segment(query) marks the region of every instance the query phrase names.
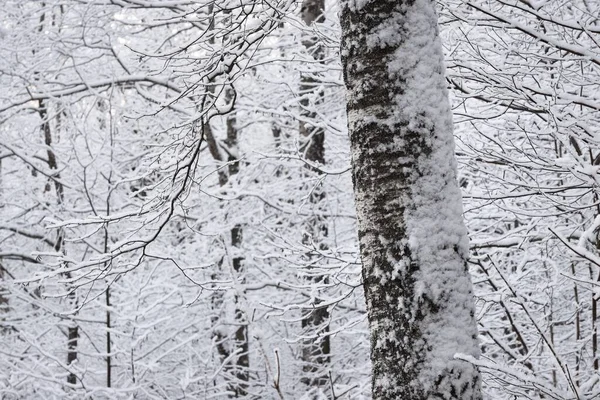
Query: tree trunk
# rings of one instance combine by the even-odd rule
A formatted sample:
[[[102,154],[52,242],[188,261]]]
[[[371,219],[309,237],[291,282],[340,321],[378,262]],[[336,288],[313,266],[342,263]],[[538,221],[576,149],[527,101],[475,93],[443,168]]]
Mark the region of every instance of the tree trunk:
[[[8,291],[5,287],[5,272],[4,267],[0,262],[0,334],[4,333],[6,327],[4,327],[4,315],[8,312],[9,308]]]
[[[249,379],[249,351],[248,322],[244,310],[240,307],[241,300],[236,292],[235,298],[235,313],[234,317],[236,326],[234,337],[235,337],[234,347],[238,354],[235,359],[235,374],[236,381],[231,385],[236,397],[243,397],[247,394]],[[235,111],[228,115],[226,124],[227,130],[227,137],[225,141],[227,156],[229,177],[238,173],[240,165],[238,158],[239,147],[238,146],[238,131],[236,125],[237,121]],[[245,284],[245,270],[244,259],[241,248],[243,240],[243,226],[237,223],[231,230],[231,246],[234,253],[232,260],[234,274],[231,279],[240,279],[239,284]],[[227,89],[226,96],[227,101],[233,101],[234,93],[234,88]]]
[[[248,330],[248,319],[240,305],[240,293],[236,293],[234,297],[235,306],[234,317],[236,327],[232,340],[233,344],[231,349],[227,347],[227,343],[231,338],[222,332],[221,309],[223,305],[224,294],[216,291],[211,300],[212,307],[216,313],[211,319],[213,327],[213,340],[216,345],[217,352],[224,363],[234,351],[237,355],[224,367],[224,371],[231,372],[231,376],[227,377],[227,389],[234,398],[246,397],[248,391],[250,375],[249,341]],[[225,141],[220,141],[215,137],[209,120],[205,121],[203,128],[209,151],[215,160],[222,163],[228,162],[227,168],[222,168],[218,171],[219,183],[221,187],[227,185],[231,177],[239,173],[238,142],[238,134],[236,114],[233,109],[236,94],[233,85],[225,89],[225,100],[232,103],[232,111],[226,118],[226,137]],[[237,223],[230,231],[231,245],[234,255],[231,261],[233,270],[232,280],[240,278],[240,284],[245,283],[245,271],[244,258],[240,250],[243,240],[243,226]],[[214,15],[214,5],[210,4],[207,9],[208,15]],[[213,31],[215,27],[213,19],[207,30]],[[207,90],[214,93],[214,87],[208,85]],[[211,276],[216,280],[218,276],[218,272]],[[214,44],[214,36],[208,42]],[[225,255],[222,260],[226,260]]]
[[[50,120],[46,103],[40,99],[38,112],[42,122],[42,132],[44,136],[44,142],[47,148],[48,165],[51,170],[57,171],[53,175],[54,187],[57,198],[57,205],[62,208],[64,201],[64,187],[60,181],[61,177],[58,171],[58,166],[57,159],[53,149],[53,144]],[[79,327],[75,321],[71,321],[67,330],[67,365],[70,365],[77,361],[78,355],[77,349],[79,337]],[[54,249],[56,253],[65,252],[64,245],[64,233],[61,227],[59,228],[55,242]],[[68,299],[70,307],[77,308],[77,299],[76,288],[68,286]],[[69,372],[67,379],[68,383],[74,385],[77,383],[77,377],[73,372]],[[45,191],[51,191],[50,180],[46,184]],[[66,272],[65,276],[69,281],[71,277],[70,272]]]
[[[4,314],[8,312],[9,308],[8,291],[8,286],[5,287],[5,271],[4,267],[0,262],[0,334],[2,334],[5,329],[4,326]],[[2,161],[0,158],[0,210],[2,210],[4,206],[3,190],[2,173]]]
[[[302,341],[301,355],[303,372],[302,382],[314,396],[318,396],[317,390],[325,391],[329,383],[328,372],[330,362],[329,311],[327,307],[318,307],[322,300],[317,298],[312,305],[313,309],[305,313],[302,320],[302,329],[308,338]],[[305,120],[316,121],[317,113],[311,109],[310,97],[319,98],[318,93],[314,93],[318,88],[318,82],[311,73],[305,73],[301,75],[300,93],[301,97],[300,104],[302,108],[299,126],[301,149],[305,158],[313,164],[323,165],[325,161],[324,152],[324,144],[325,132],[323,128],[307,124]],[[310,217],[305,227],[303,242],[306,246],[316,245],[322,250],[326,250],[325,240],[328,234],[327,221],[322,217],[315,215]],[[311,26],[316,22],[323,22],[324,0],[303,0],[301,15],[307,26]],[[319,46],[317,39],[313,34],[305,35],[302,42],[308,53],[316,60],[322,61],[324,57],[323,48]],[[324,199],[325,193],[320,183],[319,187],[313,188],[309,199],[316,209]],[[313,274],[309,272],[308,278],[312,285],[320,285],[328,283],[328,276]],[[309,166],[312,173],[320,173]]]
[[[345,2],[342,7],[342,59],[347,92],[348,123],[353,157],[353,173],[365,293],[371,334],[371,356],[373,371],[373,399],[445,399],[468,400],[481,399],[479,373],[470,363],[454,359],[456,353],[478,356],[479,352],[470,277],[467,269],[468,239],[462,216],[461,194],[457,183],[451,111],[445,84],[443,53],[437,30],[437,17],[432,0],[364,0]]]
[[[233,337],[233,345],[231,350],[227,348],[225,343],[228,339],[219,329],[215,329],[213,333],[218,352],[224,362],[234,352],[238,353],[230,363],[223,368],[227,371],[231,370],[232,375],[229,379],[228,390],[234,398],[246,397],[249,384],[249,369],[250,363],[249,352],[248,322],[244,311],[240,305],[241,300],[236,292],[234,298],[235,304],[234,319],[236,327]],[[221,187],[227,185],[231,177],[239,173],[238,144],[238,131],[236,127],[236,115],[233,111],[226,119],[226,139],[221,143],[216,139],[208,120],[203,127],[209,150],[216,161],[229,163],[227,168],[219,170],[219,183]],[[243,240],[243,226],[237,223],[230,232],[232,250],[235,254],[232,259],[233,274],[232,279],[240,279],[239,283],[245,283],[245,271],[244,258],[241,252],[241,247]],[[216,292],[212,300],[214,310],[218,313],[223,303],[223,294]],[[226,98],[227,102],[234,101],[234,88],[226,88]],[[215,316],[212,321],[214,329],[220,324],[219,317]],[[212,275],[216,279],[218,275]]]

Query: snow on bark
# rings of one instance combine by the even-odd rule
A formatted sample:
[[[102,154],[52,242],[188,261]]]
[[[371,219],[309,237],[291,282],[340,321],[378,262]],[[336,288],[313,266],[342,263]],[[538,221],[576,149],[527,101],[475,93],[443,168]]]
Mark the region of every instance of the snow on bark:
[[[437,17],[432,0],[347,0],[342,7],[342,54],[347,93],[348,122],[353,154],[353,171],[365,291],[371,331],[371,355],[373,366],[373,398],[378,399],[481,399],[479,372],[469,363],[453,358],[456,353],[479,356],[471,283],[467,268],[468,240],[462,217],[462,202],[456,176],[452,119],[445,82],[443,54],[437,31]]]

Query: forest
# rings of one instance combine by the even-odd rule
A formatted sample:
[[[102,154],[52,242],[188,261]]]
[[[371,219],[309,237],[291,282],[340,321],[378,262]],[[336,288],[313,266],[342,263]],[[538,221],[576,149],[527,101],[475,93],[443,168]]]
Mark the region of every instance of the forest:
[[[599,303],[600,299],[600,0],[3,0],[0,9],[0,399],[256,399],[303,400],[382,399],[433,400],[600,399]]]

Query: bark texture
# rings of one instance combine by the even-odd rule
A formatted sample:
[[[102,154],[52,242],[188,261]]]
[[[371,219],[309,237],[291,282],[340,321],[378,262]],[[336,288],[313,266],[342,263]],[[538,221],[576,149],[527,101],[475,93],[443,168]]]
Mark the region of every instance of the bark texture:
[[[249,371],[250,363],[249,350],[248,324],[246,315],[241,306],[240,294],[235,293],[234,298],[235,305],[234,318],[236,327],[234,334],[229,338],[221,330],[221,316],[218,315],[223,307],[223,293],[216,292],[212,300],[213,307],[217,313],[211,320],[214,330],[213,337],[219,354],[223,362],[230,360],[223,368],[230,375],[227,387],[231,397],[236,398],[245,397],[248,393],[249,382],[250,378]],[[203,128],[209,151],[215,160],[222,163],[227,162],[227,167],[219,170],[219,184],[223,187],[230,183],[230,179],[239,172],[238,145],[238,136],[239,132],[236,126],[236,115],[233,111],[226,119],[226,139],[220,143],[215,137],[209,121],[206,122]],[[237,223],[230,231],[232,257],[231,261],[233,270],[232,279],[238,280],[238,284],[245,284],[245,262],[241,248],[243,241],[243,226]],[[234,88],[226,90],[226,98],[227,102],[233,102],[235,98]],[[217,280],[219,275],[213,274],[213,279]],[[231,341],[231,348],[227,347],[227,341]],[[222,264],[227,262],[225,255],[222,260]],[[231,358],[232,352],[236,352],[235,356]]]
[[[463,221],[461,196],[456,176],[452,119],[445,82],[442,50],[437,31],[437,17],[432,0],[346,0],[342,6],[342,60],[347,92],[348,125],[351,139],[354,182],[365,291],[371,335],[371,356],[373,371],[373,399],[440,399],[481,400],[479,373],[471,364],[453,358],[457,352],[478,357],[479,351],[470,277],[467,269],[468,241]]]
[[[302,341],[302,348],[301,355],[303,371],[302,383],[308,388],[307,398],[317,398],[327,391],[329,384],[330,354],[331,350],[329,332],[330,313],[327,307],[319,306],[323,299],[316,298],[311,305],[313,309],[304,313],[302,321],[302,329],[308,337]],[[325,152],[324,148],[325,130],[321,127],[309,124],[303,121],[317,121],[317,114],[314,109],[314,102],[320,102],[320,96],[317,92],[320,82],[314,77],[314,73],[303,73],[301,76],[300,93],[302,97],[300,101],[302,118],[299,124],[299,128],[301,148],[305,158],[313,164],[325,165]],[[317,245],[320,250],[326,250],[325,241],[328,235],[328,221],[315,213],[306,223],[303,243],[308,246]],[[301,9],[301,16],[306,25],[310,27],[315,23],[323,23],[324,0],[304,0]],[[319,44],[317,37],[310,32],[305,34],[302,41],[308,53],[317,61],[322,62],[324,55],[324,50]],[[312,188],[309,200],[314,209],[318,209],[320,203],[324,201],[325,195],[322,185],[318,184],[320,186]],[[328,277],[320,274],[316,274],[309,271],[308,279],[312,285],[328,284]],[[314,168],[308,167],[307,182],[312,174],[321,174]]]
[[[44,137],[44,142],[47,148],[47,162],[50,169],[57,172],[53,174],[52,178],[57,199],[57,206],[62,207],[64,203],[64,188],[60,180],[61,178],[58,168],[58,164],[56,156],[53,149],[53,138],[50,120],[47,105],[42,99],[39,103],[38,113],[42,121],[42,130]],[[67,344],[67,366],[76,362],[78,358],[78,353],[79,327],[75,321],[71,321],[67,330],[68,343]],[[64,233],[61,227],[57,233],[54,248],[54,252],[66,254],[65,248]],[[68,290],[68,301],[73,309],[77,308],[77,297],[76,288],[69,285]],[[77,377],[74,372],[69,372],[67,379],[68,383],[74,385],[77,383]],[[70,272],[64,273],[66,280],[71,280],[72,277]],[[50,180],[46,184],[45,191],[51,191]]]

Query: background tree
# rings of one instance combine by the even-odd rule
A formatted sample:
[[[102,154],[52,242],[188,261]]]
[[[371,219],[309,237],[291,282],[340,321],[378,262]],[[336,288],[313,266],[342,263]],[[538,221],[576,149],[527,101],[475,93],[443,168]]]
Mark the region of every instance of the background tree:
[[[328,222],[321,214],[326,195],[322,184],[323,174],[318,167],[325,165],[325,129],[319,125],[315,106],[322,98],[319,75],[325,55],[325,48],[316,36],[317,30],[304,35],[302,42],[312,62],[313,67],[301,72],[300,95],[301,118],[299,122],[300,151],[307,163],[306,167],[314,172],[315,183],[311,184],[308,201],[314,214],[308,219],[302,241],[308,247],[323,251],[327,250]],[[319,389],[324,393],[329,383],[329,375],[331,346],[329,334],[329,323],[330,315],[328,307],[319,304],[324,301],[320,298],[311,299],[312,309],[305,312],[302,322],[302,326],[309,337],[303,341],[302,357],[304,375],[303,380],[307,387],[307,391],[315,391]],[[321,0],[304,0],[301,7],[301,18],[308,27],[324,22],[325,2]],[[318,285],[329,283],[328,276],[308,270],[307,275],[309,282]],[[307,173],[306,180],[311,180],[311,175]],[[309,252],[308,258],[315,258]]]
[[[310,118],[300,116],[298,55],[307,60],[299,23],[300,8],[286,9],[286,3],[273,8],[257,4],[222,4],[211,14],[208,5],[183,1],[160,4],[123,1],[113,4],[58,2],[9,3],[4,9],[9,47],[3,49],[2,79],[11,90],[2,100],[2,152],[9,178],[4,186],[14,199],[3,216],[2,257],[8,271],[19,271],[5,284],[12,307],[5,323],[11,333],[3,338],[12,350],[3,361],[2,380],[7,396],[76,398],[97,393],[114,397],[134,395],[159,399],[177,392],[192,396],[229,396],[237,379],[229,368],[236,360],[217,357],[217,343],[210,339],[215,314],[209,311],[213,292],[223,293],[223,313],[218,320],[229,334],[239,327],[233,303],[242,306],[251,326],[248,347],[249,367],[234,370],[249,378],[247,397],[293,396],[306,390],[302,385],[304,363],[297,342],[323,336],[320,325],[303,332],[300,323],[313,310],[315,297],[322,301],[323,309],[343,307],[338,319],[324,321],[336,335],[335,370],[329,371],[322,395],[334,397],[366,389],[355,368],[364,364],[356,332],[342,327],[359,327],[363,318],[353,245],[346,241],[353,229],[345,145],[340,103],[318,109],[324,131],[332,133],[330,166],[319,167],[323,189],[335,194],[326,206],[307,210],[299,198],[308,199],[314,186],[298,183],[307,173],[305,158],[299,154],[299,120],[311,126]],[[62,211],[22,207],[37,200],[22,184],[32,168],[43,183],[53,174],[44,169],[44,144],[28,141],[27,129],[40,131],[40,121],[31,116],[38,101],[51,101],[57,111],[47,116],[52,125],[62,118],[61,134],[54,139],[53,146],[66,196]],[[295,131],[288,138],[285,160],[272,158],[273,140],[258,139],[272,112],[249,95],[280,101],[286,93],[273,96],[271,83],[262,89],[256,80],[267,76],[274,63],[269,41],[281,41],[289,60],[283,64],[281,79],[295,82],[287,118]],[[301,242],[306,224],[293,219],[315,220],[315,213],[340,232],[326,249]],[[64,365],[60,326],[69,322],[79,326],[78,361],[68,368]],[[44,41],[35,41],[40,11],[65,6],[59,30],[44,32]],[[333,98],[341,93],[340,71],[322,68],[323,80],[318,96]],[[236,83],[236,111],[238,152],[223,140],[233,102],[228,91]],[[44,239],[46,230],[63,230],[70,252],[46,251]],[[241,255],[248,261],[245,282],[229,269],[215,280],[214,271]],[[82,296],[76,306],[63,308],[66,293],[58,289],[68,283]],[[228,156],[220,160],[212,156],[206,126],[212,127],[216,145]],[[244,226],[245,238],[239,246],[231,246],[230,233],[237,226]],[[241,168],[222,186],[219,172],[236,164]],[[291,21],[279,37],[268,37],[283,16]],[[305,279],[312,273],[331,276],[318,287]],[[32,64],[41,65],[34,87],[26,69]],[[282,166],[289,169],[290,185],[275,179]],[[42,276],[21,263],[39,264],[46,271]],[[76,375],[76,385],[64,385],[66,372]],[[234,335],[225,335],[228,347],[235,350]],[[45,365],[41,374],[32,373],[32,365]],[[34,53],[20,43],[42,48]],[[17,226],[27,237],[7,228]],[[321,28],[331,32],[335,22]],[[68,272],[69,282],[59,281]],[[334,39],[326,47],[336,48]]]
[[[248,385],[239,398],[370,398],[368,339],[355,225],[339,46],[338,3],[332,0],[318,6],[325,16],[307,25],[299,2],[219,1],[139,1],[9,0],[0,9],[0,295],[0,394],[6,398],[129,398],[232,397],[240,383]],[[452,90],[460,176],[472,249],[470,267],[475,277],[482,358],[470,361],[482,368],[484,396],[495,399],[594,398],[599,392],[597,373],[596,158],[597,3],[590,1],[555,2],[474,0],[439,2],[441,35],[448,65],[447,82]],[[235,332],[247,329],[248,366],[240,366]],[[78,327],[77,360],[68,365],[68,328]],[[328,357],[312,356],[301,350],[330,342]],[[242,227],[243,239],[233,246],[231,232]],[[63,204],[57,204],[55,182],[63,186]],[[52,145],[45,144],[44,123],[51,127]],[[62,252],[54,249],[57,233],[62,232]],[[54,154],[57,169],[49,168],[48,149]],[[242,257],[242,274],[231,267]],[[218,355],[221,342],[231,357]],[[237,144],[227,137],[234,126]],[[310,378],[319,382],[319,387],[305,385]],[[319,144],[313,158],[309,144]],[[210,153],[213,143],[222,159]],[[321,312],[327,317],[309,320]]]

